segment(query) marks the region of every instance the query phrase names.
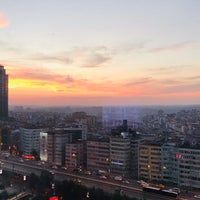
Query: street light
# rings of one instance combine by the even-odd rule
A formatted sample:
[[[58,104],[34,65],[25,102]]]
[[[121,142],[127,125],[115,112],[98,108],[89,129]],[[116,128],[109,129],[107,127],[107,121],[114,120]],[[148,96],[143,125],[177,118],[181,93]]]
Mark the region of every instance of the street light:
[[[151,180],[151,165],[149,164],[147,165],[148,171],[148,177],[150,183]]]

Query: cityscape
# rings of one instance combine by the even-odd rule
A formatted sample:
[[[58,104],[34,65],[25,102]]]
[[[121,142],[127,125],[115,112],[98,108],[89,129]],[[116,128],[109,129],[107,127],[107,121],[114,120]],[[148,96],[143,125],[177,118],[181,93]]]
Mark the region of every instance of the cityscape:
[[[23,199],[67,199],[56,187],[65,180],[71,181],[75,184],[79,184],[92,187],[98,187],[111,194],[119,190],[121,198],[144,199],[148,199],[145,194],[149,188],[155,188],[160,191],[159,195],[169,198],[192,199],[198,196],[198,192],[200,185],[200,105],[176,106],[95,106],[89,107],[85,106],[47,107],[37,107],[13,106],[8,110],[8,75],[5,70],[4,66],[0,66],[1,106],[0,112],[1,122],[1,156],[0,169],[2,182],[7,186],[2,185],[1,199],[10,199],[14,198]],[[47,188],[46,195],[41,196],[40,191],[34,184],[34,176],[45,176],[44,172],[49,173],[52,177]],[[90,189],[85,190],[85,198],[90,199]],[[112,190],[108,187],[104,190],[105,184],[111,184]],[[22,180],[24,189],[19,188]],[[164,191],[168,191],[169,195],[160,193]],[[151,197],[150,199],[161,199],[161,197]],[[141,193],[136,195],[136,189]],[[115,185],[114,192],[112,183]],[[101,183],[96,183],[99,179]]]
[[[199,60],[200,50],[199,27],[200,17],[199,9],[200,0],[177,0],[173,1],[145,0],[115,0],[59,1],[31,1],[21,0],[17,2],[0,0],[0,155],[0,200],[171,200],[175,199],[184,200],[191,200],[200,199],[200,66]]]

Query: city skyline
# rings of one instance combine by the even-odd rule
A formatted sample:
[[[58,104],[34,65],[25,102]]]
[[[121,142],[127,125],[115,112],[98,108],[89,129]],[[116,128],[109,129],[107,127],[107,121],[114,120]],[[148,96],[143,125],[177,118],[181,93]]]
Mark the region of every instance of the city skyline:
[[[1,4],[0,11],[0,47],[1,55],[0,64],[4,66],[9,77],[9,105],[36,105],[40,106],[89,105],[174,105],[200,104],[200,62],[198,57],[200,52],[199,24],[200,18],[199,10],[200,2],[196,0],[181,0],[162,2],[158,0],[142,1],[133,0],[105,1],[80,1],[70,2],[62,0],[58,2],[51,0],[42,2],[37,0],[33,2],[22,0],[18,2],[0,0]]]

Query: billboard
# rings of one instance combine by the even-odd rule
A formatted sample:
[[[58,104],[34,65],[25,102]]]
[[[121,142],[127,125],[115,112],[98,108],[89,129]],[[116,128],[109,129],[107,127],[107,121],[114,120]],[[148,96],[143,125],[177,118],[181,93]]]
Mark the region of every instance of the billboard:
[[[56,196],[52,196],[54,197],[50,197],[49,200],[58,200],[60,199]]]

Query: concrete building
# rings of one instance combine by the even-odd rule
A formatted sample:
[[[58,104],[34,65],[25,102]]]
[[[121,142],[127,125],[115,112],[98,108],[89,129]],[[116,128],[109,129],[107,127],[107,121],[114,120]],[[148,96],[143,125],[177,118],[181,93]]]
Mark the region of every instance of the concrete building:
[[[20,138],[21,146],[20,150],[21,150],[23,154],[30,155],[32,155],[33,151],[36,151],[38,154],[39,156],[40,142],[40,134],[41,130],[39,129],[30,129],[20,128]]]
[[[161,146],[160,144],[152,143],[145,143],[139,145],[139,162],[138,171],[139,177],[148,181],[161,181],[162,176],[161,157]]]
[[[80,168],[80,170],[83,166],[84,162],[83,163],[84,155],[84,143],[82,142],[74,142],[76,143],[72,143],[66,144],[65,149],[65,165],[67,168],[74,169]]]
[[[161,149],[162,155],[162,180],[165,182],[174,184],[178,184],[179,177],[179,173],[178,166],[179,165],[178,160],[178,148],[176,144],[177,143],[167,143],[162,145],[162,151]]]
[[[128,136],[128,133],[124,133],[124,132],[119,135],[110,137],[110,167],[111,173],[116,174],[122,174],[120,175],[125,176],[128,174],[129,174],[131,158],[131,153],[130,155],[131,149],[131,140]]]
[[[131,137],[131,156],[130,169],[130,173],[129,173],[132,178],[136,178],[137,180],[138,176],[138,168],[139,152],[139,144],[141,143],[141,139],[136,137]]]
[[[6,69],[5,71],[4,66],[0,65],[0,120],[6,120],[8,117],[8,75],[6,73]]]
[[[171,143],[167,143],[162,146],[162,180],[168,183],[173,183],[180,187],[195,188],[200,188],[200,148],[197,147],[193,148],[189,148],[179,147],[176,145]]]
[[[47,139],[48,135],[46,132],[40,132],[40,159],[43,161],[47,161],[48,156],[47,153],[47,143],[48,137]]]
[[[48,157],[48,162],[50,162],[56,165],[63,166],[65,166],[65,150],[66,144],[74,143],[78,141],[84,141],[86,140],[87,130],[86,128],[78,125],[73,125],[75,126],[71,126],[63,128],[57,128],[53,129],[50,131],[48,131],[48,143],[47,147]]]
[[[87,154],[87,169],[90,170],[101,170],[105,171],[109,173],[110,171],[110,153],[109,138],[104,138],[102,139],[98,139],[88,140],[86,144]]]
[[[177,156],[176,154],[179,169],[178,174],[179,175],[178,184],[179,185],[182,187],[196,188],[200,189],[200,147],[190,148],[186,148],[180,147]]]

